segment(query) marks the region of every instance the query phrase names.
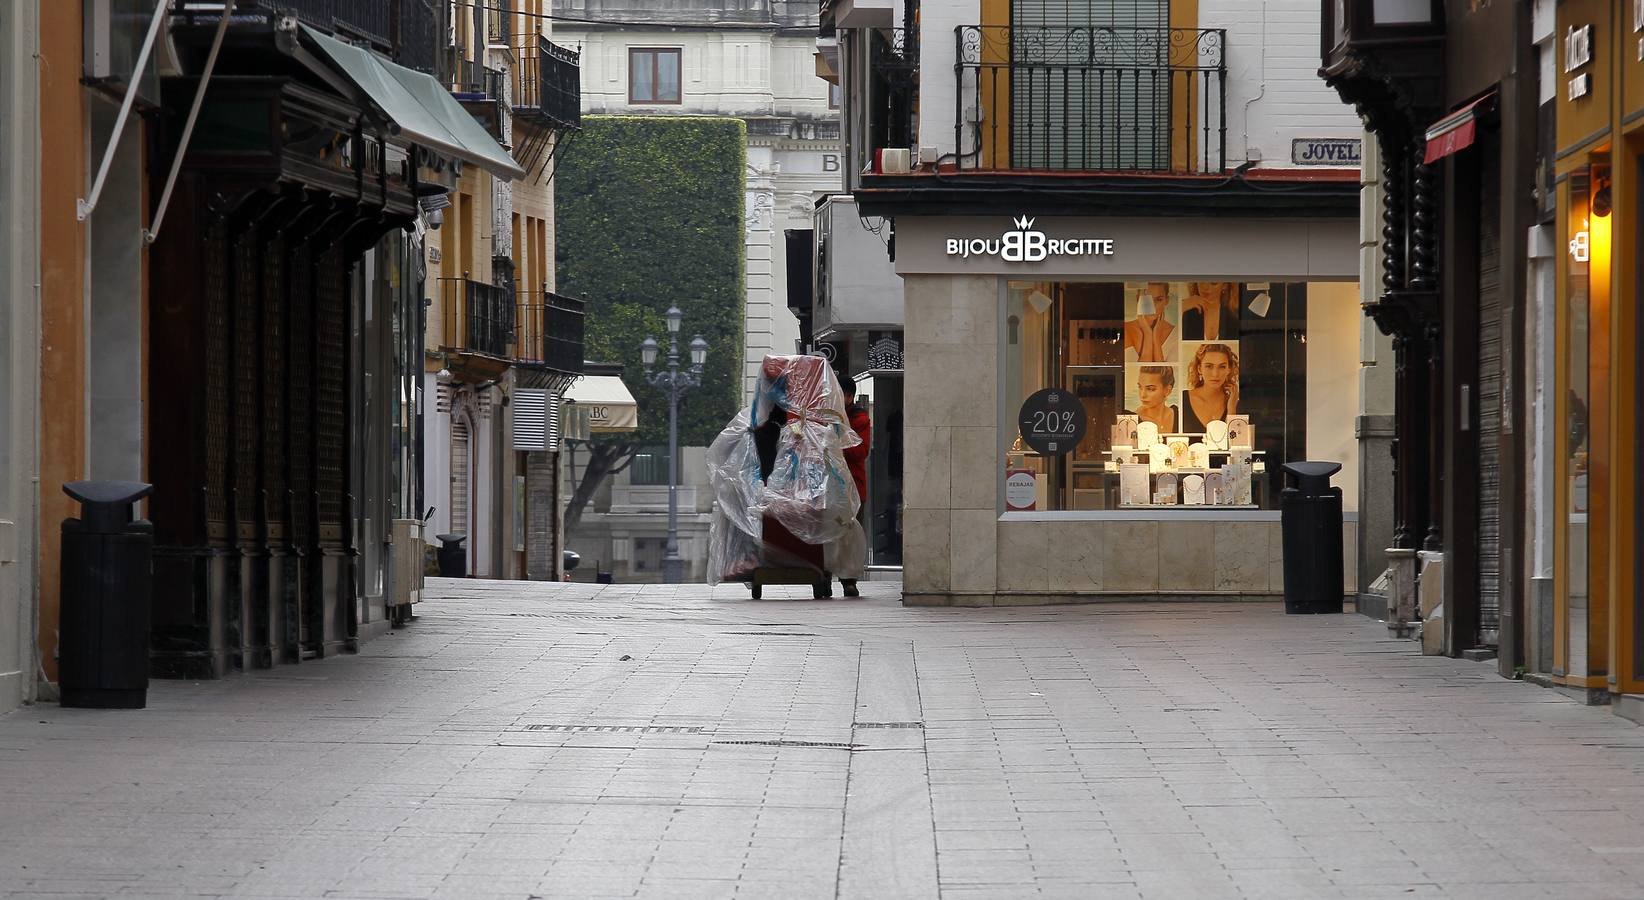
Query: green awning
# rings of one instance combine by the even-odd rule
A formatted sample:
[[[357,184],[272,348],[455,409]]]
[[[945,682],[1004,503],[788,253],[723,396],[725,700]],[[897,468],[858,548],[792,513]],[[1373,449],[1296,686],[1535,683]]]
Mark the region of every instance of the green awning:
[[[504,181],[525,176],[525,172],[510,155],[434,77],[384,60],[370,52],[338,40],[304,25],[303,33],[407,137],[441,153],[478,166]]]

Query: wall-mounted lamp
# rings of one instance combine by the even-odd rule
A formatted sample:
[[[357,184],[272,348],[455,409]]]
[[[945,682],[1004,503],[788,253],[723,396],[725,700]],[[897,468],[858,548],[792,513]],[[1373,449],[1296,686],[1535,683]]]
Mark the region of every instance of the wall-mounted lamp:
[[[1612,199],[1610,179],[1604,178],[1597,181],[1597,187],[1592,198],[1591,209],[1593,216],[1600,218],[1607,218],[1612,212]]]

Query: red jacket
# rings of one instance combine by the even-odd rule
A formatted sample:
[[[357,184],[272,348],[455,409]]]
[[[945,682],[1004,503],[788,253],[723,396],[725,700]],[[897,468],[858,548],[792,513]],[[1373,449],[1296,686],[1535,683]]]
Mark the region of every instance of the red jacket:
[[[865,503],[867,499],[867,462],[871,441],[871,420],[866,411],[853,405],[847,411],[850,425],[860,439],[860,444],[843,450],[845,459],[854,481],[861,501]]]

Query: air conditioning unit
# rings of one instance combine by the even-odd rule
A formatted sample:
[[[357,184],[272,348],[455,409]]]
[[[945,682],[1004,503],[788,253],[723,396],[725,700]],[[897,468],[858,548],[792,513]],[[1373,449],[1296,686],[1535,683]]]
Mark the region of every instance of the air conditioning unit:
[[[874,173],[879,174],[909,174],[912,170],[912,152],[906,148],[886,148],[875,151],[874,162]]]
[[[183,74],[169,30],[163,20],[147,65],[142,72],[136,72],[136,60],[154,22],[155,9],[151,3],[145,11],[142,4],[123,3],[116,0],[82,0],[82,74],[88,81],[124,85],[136,80],[139,87],[137,96],[145,102],[157,106],[160,102],[158,77]]]

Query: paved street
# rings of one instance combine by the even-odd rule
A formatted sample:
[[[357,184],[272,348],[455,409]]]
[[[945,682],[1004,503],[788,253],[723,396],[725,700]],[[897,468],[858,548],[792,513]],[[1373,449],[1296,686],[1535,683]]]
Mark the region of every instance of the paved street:
[[[796,589],[772,589],[757,603],[743,590],[435,581],[415,623],[351,656],[212,683],[155,682],[147,711],[101,712],[34,706],[0,721],[0,896],[473,897],[1164,897],[1644,897],[1644,729],[1546,690],[1497,678],[1491,665],[1423,656],[1363,617],[1287,618],[1273,605],[1139,605],[973,610],[900,607],[893,584],[868,584],[864,600],[809,601]]]

